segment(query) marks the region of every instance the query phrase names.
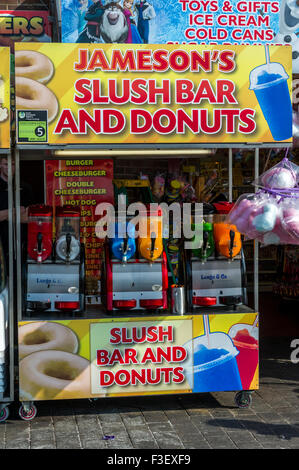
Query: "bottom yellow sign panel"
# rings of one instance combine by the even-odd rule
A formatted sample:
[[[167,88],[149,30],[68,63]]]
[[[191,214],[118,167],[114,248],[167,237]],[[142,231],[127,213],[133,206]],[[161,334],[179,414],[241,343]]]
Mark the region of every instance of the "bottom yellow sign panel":
[[[183,393],[248,390],[258,388],[258,330],[256,313],[217,314],[176,317],[154,317],[68,320],[58,321],[32,321],[20,322],[18,327],[19,345],[19,395],[21,401],[44,400]]]

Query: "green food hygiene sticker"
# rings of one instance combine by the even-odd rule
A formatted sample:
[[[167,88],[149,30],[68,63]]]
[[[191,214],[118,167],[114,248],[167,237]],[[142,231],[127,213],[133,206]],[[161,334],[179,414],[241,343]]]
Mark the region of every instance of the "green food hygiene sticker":
[[[17,110],[17,116],[18,142],[21,143],[37,142],[46,143],[48,140],[48,133],[47,114],[47,110]]]

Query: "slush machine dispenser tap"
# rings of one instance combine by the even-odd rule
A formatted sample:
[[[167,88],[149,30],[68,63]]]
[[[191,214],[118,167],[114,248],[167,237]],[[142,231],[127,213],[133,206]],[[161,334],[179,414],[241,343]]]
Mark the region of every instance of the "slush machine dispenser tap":
[[[151,241],[150,258],[152,259],[154,255],[155,245],[156,239],[156,235],[153,231],[151,234]]]
[[[235,238],[235,232],[234,230],[230,230],[229,235],[230,235],[230,239],[229,252],[230,258],[232,261],[233,257],[234,240]]]
[[[206,231],[204,231],[203,234],[203,239],[202,252],[203,256],[202,257],[202,262],[204,263],[206,261],[207,255],[208,241],[209,237],[209,233]]]
[[[66,237],[66,261],[69,262],[70,258],[71,248],[71,244],[72,238],[69,232],[68,234],[67,232]]]
[[[128,239],[126,238],[124,238],[121,246],[122,254],[122,263],[126,263],[127,261],[128,245]]]
[[[43,249],[42,244],[43,236],[41,232],[38,232],[37,237],[37,248],[35,249],[37,252],[37,262],[40,263],[42,262],[42,255]]]

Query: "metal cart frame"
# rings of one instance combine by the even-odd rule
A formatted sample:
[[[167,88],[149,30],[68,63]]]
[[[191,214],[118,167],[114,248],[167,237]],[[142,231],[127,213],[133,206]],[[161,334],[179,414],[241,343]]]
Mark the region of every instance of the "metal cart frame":
[[[228,152],[229,202],[232,202],[233,186],[233,148],[241,148],[254,151],[254,178],[257,179],[259,175],[259,152],[260,148],[279,148],[286,147],[286,145],[276,144],[272,145],[268,144],[258,146],[241,144],[242,145],[206,145],[202,144],[191,148],[187,145],[156,147],[158,146],[141,146],[135,145],[130,147],[121,145],[80,147],[76,146],[55,147],[49,146],[19,146],[14,150],[15,162],[15,191],[16,213],[16,266],[17,288],[17,299],[16,306],[18,314],[17,322],[21,320],[22,312],[22,290],[21,267],[21,236],[20,213],[20,160],[43,160],[51,158],[60,159],[70,158],[70,156],[75,156],[78,151],[87,153],[95,158],[111,157],[126,158],[132,157],[132,149],[135,156],[139,157],[145,153],[151,158],[161,158],[162,154],[165,158],[175,158],[176,155],[183,155],[189,158],[199,158],[205,148],[226,148]],[[258,264],[259,246],[257,241],[254,241],[254,308],[255,312],[259,312],[258,271]],[[22,402],[19,414],[22,419],[29,420],[34,418],[37,411],[33,402]],[[236,404],[240,407],[246,407],[250,405],[252,400],[251,395],[252,391],[242,390],[236,394],[235,398]]]
[[[13,247],[14,243],[13,229],[13,196],[14,190],[13,186],[12,163],[12,156],[10,151],[4,149],[0,151],[0,157],[7,157],[8,163],[8,209],[9,213],[8,224],[9,259],[9,273],[7,286],[8,288],[8,342],[9,340],[8,349],[8,365],[7,369],[8,373],[8,382],[7,380],[8,387],[0,401],[0,422],[5,421],[9,415],[9,410],[8,406],[14,401],[15,392],[14,387],[14,345],[14,305],[15,301],[14,290],[14,251]]]

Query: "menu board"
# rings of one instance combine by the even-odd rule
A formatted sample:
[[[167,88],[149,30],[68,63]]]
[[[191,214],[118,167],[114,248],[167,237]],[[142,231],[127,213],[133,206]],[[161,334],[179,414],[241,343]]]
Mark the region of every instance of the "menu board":
[[[113,185],[113,160],[109,159],[97,160],[82,158],[80,159],[58,160],[48,160],[45,162],[46,174],[46,203],[52,206],[55,214],[55,207],[66,205],[80,209],[80,231],[81,241],[85,247],[85,282],[87,295],[98,295],[100,292],[100,285],[101,267],[103,256],[103,244],[104,240],[97,238],[95,229],[96,224],[100,217],[96,215],[96,209],[98,204],[105,202],[112,204],[114,200]]]

